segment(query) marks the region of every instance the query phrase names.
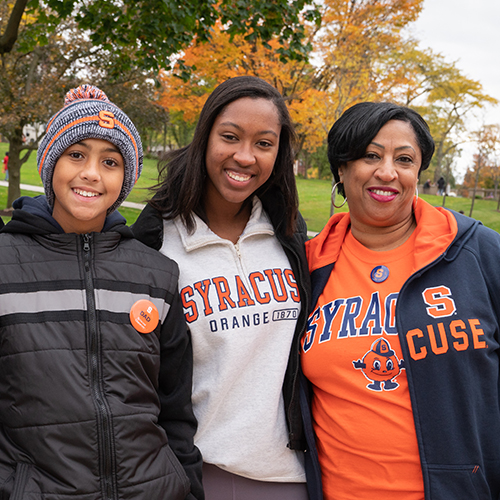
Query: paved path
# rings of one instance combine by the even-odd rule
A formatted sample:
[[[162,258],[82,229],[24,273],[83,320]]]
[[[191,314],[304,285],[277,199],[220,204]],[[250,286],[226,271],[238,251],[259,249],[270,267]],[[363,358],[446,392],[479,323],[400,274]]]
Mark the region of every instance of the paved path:
[[[22,182],[19,187],[24,190],[40,193],[44,193],[43,187],[24,184]],[[145,204],[124,201],[121,205],[128,208],[132,208],[136,209],[141,210],[145,207]],[[0,186],[8,187],[8,181],[0,181]]]
[[[43,187],[24,184],[20,183],[20,188],[24,190],[31,191],[39,193],[44,193]],[[128,208],[132,208],[136,209],[141,210],[145,207],[145,204],[125,201],[120,205]],[[8,181],[0,181],[0,186],[8,187]],[[317,234],[316,232],[308,231],[308,236],[313,237]]]

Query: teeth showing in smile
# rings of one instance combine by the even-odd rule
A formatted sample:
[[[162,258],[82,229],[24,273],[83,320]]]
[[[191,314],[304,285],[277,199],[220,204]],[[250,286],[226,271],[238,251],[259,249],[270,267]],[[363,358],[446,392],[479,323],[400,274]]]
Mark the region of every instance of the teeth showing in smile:
[[[381,190],[377,189],[374,189],[370,191],[373,193],[382,196],[388,196],[395,195],[396,193],[392,191]]]
[[[77,194],[86,197],[94,197],[99,196],[99,193],[93,192],[89,192],[77,189],[72,190]]]
[[[245,174],[239,174],[235,172],[226,170],[226,174],[232,179],[237,181],[242,182],[248,181],[251,177],[251,175]]]

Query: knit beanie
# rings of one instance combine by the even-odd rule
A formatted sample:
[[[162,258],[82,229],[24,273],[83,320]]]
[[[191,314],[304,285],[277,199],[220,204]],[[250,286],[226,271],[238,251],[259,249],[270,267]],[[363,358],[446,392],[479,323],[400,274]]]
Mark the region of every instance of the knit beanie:
[[[100,139],[108,141],[118,148],[124,160],[124,181],[119,197],[106,213],[111,214],[126,198],[141,174],[143,163],[143,153],[141,141],[139,134],[133,123],[121,109],[109,101],[105,93],[96,87],[89,85],[82,85],[66,93],[64,107],[53,116],[47,124],[46,133],[39,146],[37,154],[38,171],[43,183],[48,203],[53,209],[54,195],[52,184],[53,173],[56,163],[67,148],[76,143],[85,139]]]

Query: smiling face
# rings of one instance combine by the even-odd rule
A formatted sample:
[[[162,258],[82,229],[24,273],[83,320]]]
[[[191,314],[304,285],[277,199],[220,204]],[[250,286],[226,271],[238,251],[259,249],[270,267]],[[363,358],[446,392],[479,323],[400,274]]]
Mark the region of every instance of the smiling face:
[[[395,356],[381,356],[371,351],[364,356],[363,361],[367,367],[363,369],[368,379],[375,381],[383,381],[390,380],[399,374],[400,368],[397,360]]]
[[[124,177],[124,159],[115,145],[107,141],[99,139],[85,139],[67,148],[56,163],[53,175],[52,184],[55,197],[53,211],[53,217],[67,233],[72,232],[80,234],[102,230],[108,210],[118,198],[122,188]]]
[[[340,180],[344,183],[344,188],[349,206],[352,226],[362,230],[369,230],[374,227],[383,227],[387,228],[400,226],[407,221],[412,221],[412,203],[418,180],[419,171],[422,161],[422,155],[414,131],[409,123],[398,120],[389,120],[379,131],[368,146],[364,157],[348,163],[339,169]]]
[[[245,200],[267,181],[272,173],[278,152],[281,127],[277,109],[271,100],[260,98],[240,98],[226,106],[216,119],[210,132],[205,159],[207,172],[207,178],[204,202],[207,214],[215,210],[227,210],[231,212],[238,212]]]

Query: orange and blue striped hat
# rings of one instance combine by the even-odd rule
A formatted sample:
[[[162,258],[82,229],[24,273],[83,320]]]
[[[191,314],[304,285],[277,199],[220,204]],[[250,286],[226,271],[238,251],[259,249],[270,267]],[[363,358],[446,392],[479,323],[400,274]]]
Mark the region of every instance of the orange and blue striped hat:
[[[143,163],[143,151],[140,136],[135,126],[126,114],[109,100],[104,92],[94,86],[85,84],[71,90],[66,94],[64,107],[53,116],[47,124],[46,133],[40,144],[37,154],[38,171],[42,179],[48,203],[53,208],[54,194],[52,186],[52,179],[55,166],[58,160],[67,148],[76,143],[85,139],[103,139],[117,146],[124,159],[124,180],[121,192],[117,200],[108,210],[108,214],[115,210],[126,198],[141,174]]]

